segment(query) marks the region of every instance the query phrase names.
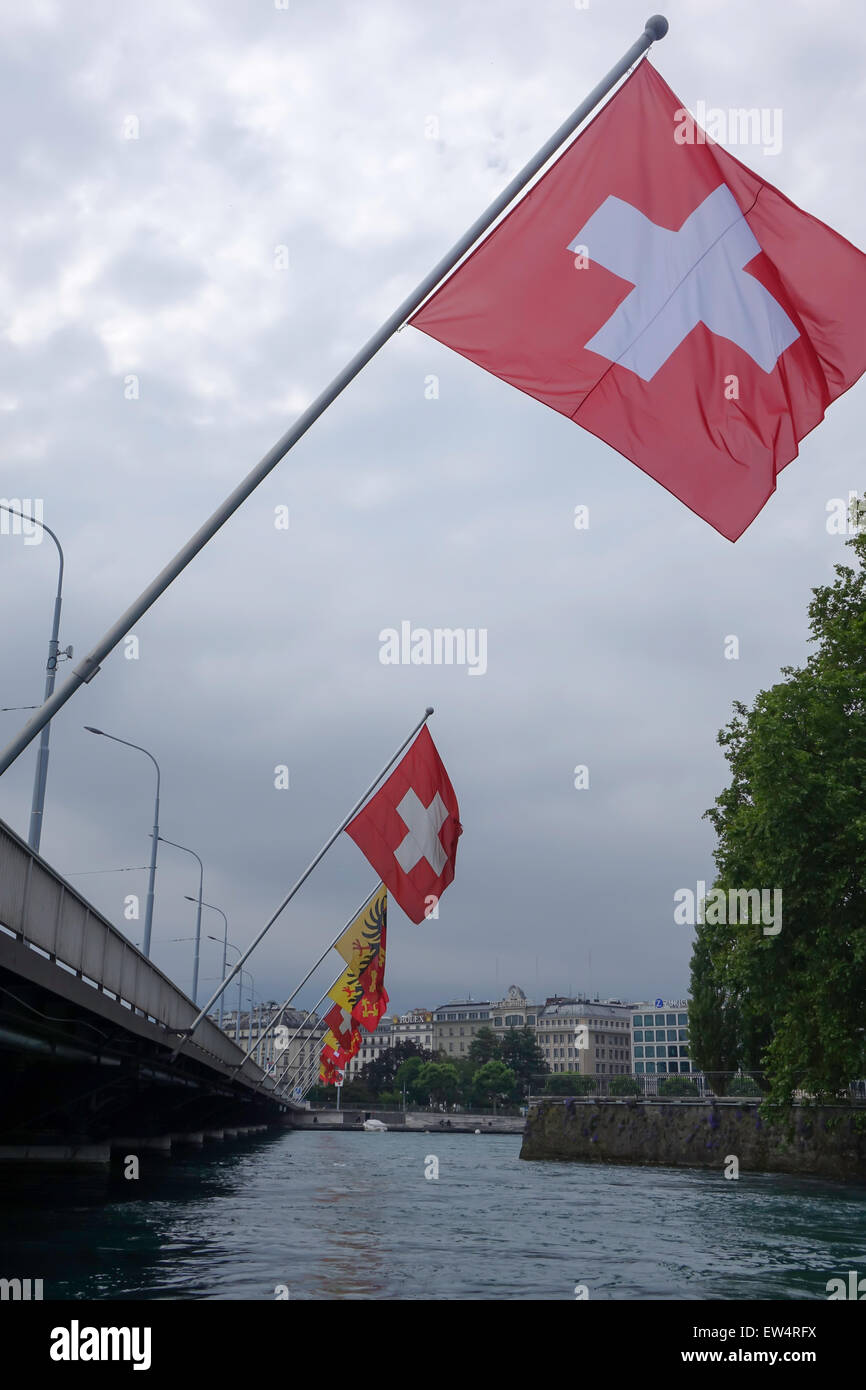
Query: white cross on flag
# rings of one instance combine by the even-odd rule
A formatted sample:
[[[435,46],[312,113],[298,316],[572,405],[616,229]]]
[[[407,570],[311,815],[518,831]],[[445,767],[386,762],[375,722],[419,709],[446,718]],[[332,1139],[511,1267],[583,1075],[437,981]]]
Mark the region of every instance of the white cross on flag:
[[[456,795],[426,725],[392,774],[346,829],[407,916],[417,924],[429,916],[454,875],[458,837],[462,832]]]

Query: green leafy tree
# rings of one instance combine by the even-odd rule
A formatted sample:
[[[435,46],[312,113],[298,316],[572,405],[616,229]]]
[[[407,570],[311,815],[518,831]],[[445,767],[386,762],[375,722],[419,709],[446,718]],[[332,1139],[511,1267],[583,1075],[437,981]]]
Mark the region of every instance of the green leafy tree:
[[[458,1088],[458,1074],[455,1067],[449,1063],[431,1061],[424,1064],[417,1075],[417,1088],[434,1103],[450,1103],[455,1099]]]
[[[513,1070],[497,1059],[491,1059],[477,1070],[474,1080],[474,1094],[479,1104],[486,1105],[506,1102],[514,1098],[519,1086],[518,1079]]]
[[[685,1076],[668,1076],[659,1079],[658,1088],[658,1095],[663,1096],[675,1097],[682,1096],[698,1096],[699,1092],[696,1083]]]
[[[488,1026],[480,1027],[473,1038],[468,1051],[468,1057],[474,1063],[476,1068],[493,1059],[501,1059],[500,1039],[492,1027]]]
[[[428,1061],[433,1055],[410,1040],[398,1042],[394,1047],[383,1049],[379,1056],[364,1065],[358,1075],[373,1096],[377,1096],[384,1090],[395,1090],[397,1073],[402,1063],[416,1056],[422,1062]]]
[[[556,1073],[548,1076],[544,1088],[546,1094],[552,1095],[576,1096],[595,1093],[596,1088],[595,1078],[578,1073]]]
[[[742,1031],[739,1001],[724,977],[724,952],[727,933],[717,949],[721,950],[719,962],[713,963],[714,927],[698,923],[691,961],[691,984],[688,1019],[689,1023],[690,1054],[695,1065],[703,1071],[712,1090],[719,1095],[725,1095],[730,1078],[728,1074],[736,1071],[742,1048]]]
[[[532,1077],[547,1072],[547,1065],[543,1054],[538,1045],[534,1031],[528,1025],[520,1029],[511,1028],[507,1029],[500,1043],[500,1058],[515,1074],[524,1093],[528,1088]]]
[[[372,1104],[376,1101],[377,1097],[372,1090],[365,1082],[362,1074],[345,1082],[342,1087],[341,1102],[341,1107],[354,1106],[367,1106]],[[330,1090],[335,1094],[335,1088],[331,1086]]]
[[[737,701],[732,719],[718,737],[730,767],[731,781],[707,814],[717,834],[718,888],[782,890],[782,923],[712,924],[697,936],[706,943],[710,963],[700,962],[701,976],[738,1009],[743,1069],[766,1072],[772,1101],[787,1104],[798,1087],[818,1098],[844,1093],[849,1081],[866,1073],[866,1034],[863,1023],[866,994],[866,534],[857,533],[849,542],[857,566],[837,565],[835,582],[814,589],[809,611],[812,652],[803,668],[783,667],[782,681],[758,695],[750,709]]]
[[[761,1095],[761,1090],[753,1077],[746,1075],[738,1075],[731,1078],[726,1094],[732,1097],[757,1097]]]
[[[427,1098],[426,1094],[418,1084],[418,1074],[425,1064],[425,1060],[420,1055],[409,1057],[398,1066],[395,1075],[395,1091],[399,1093],[402,1105],[403,1089],[405,1085],[406,1103],[424,1104]]]
[[[622,1075],[616,1075],[611,1078],[609,1085],[609,1095],[614,1096],[639,1095],[643,1093],[640,1084],[634,1077]]]

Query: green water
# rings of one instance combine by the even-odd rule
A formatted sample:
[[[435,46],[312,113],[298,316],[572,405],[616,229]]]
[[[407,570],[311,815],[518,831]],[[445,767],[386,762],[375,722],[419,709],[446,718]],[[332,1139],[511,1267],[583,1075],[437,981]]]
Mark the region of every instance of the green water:
[[[574,1299],[576,1284],[586,1285],[590,1299],[826,1299],[826,1281],[855,1269],[866,1275],[866,1188],[774,1175],[743,1175],[735,1182],[705,1171],[519,1161],[520,1136],[287,1132],[276,1137],[228,1143],[188,1157],[146,1161],[141,1178],[28,1174],[4,1177],[0,1200],[3,1275],[44,1279],[44,1298],[272,1299],[281,1284],[293,1299]],[[438,1180],[426,1179],[431,1157],[438,1159]]]

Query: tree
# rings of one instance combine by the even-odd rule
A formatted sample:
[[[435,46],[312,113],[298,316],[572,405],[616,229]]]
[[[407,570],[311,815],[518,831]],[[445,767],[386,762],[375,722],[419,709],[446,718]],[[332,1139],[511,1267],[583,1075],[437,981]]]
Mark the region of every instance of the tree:
[[[787,1104],[798,1087],[817,1098],[835,1096],[866,1071],[866,1036],[863,1023],[866,980],[866,534],[858,533],[848,541],[858,566],[837,565],[835,582],[814,589],[809,611],[812,652],[802,668],[784,667],[781,682],[758,694],[751,709],[736,701],[732,720],[718,736],[731,771],[731,782],[707,813],[717,834],[717,888],[780,890],[784,914],[769,925],[750,911],[748,923],[708,923],[698,927],[695,984],[716,992],[739,1011],[739,1040],[743,1068],[766,1072],[771,1100]]]
[[[448,1063],[430,1061],[424,1064],[418,1073],[416,1083],[418,1089],[432,1101],[438,1103],[453,1101],[458,1089],[458,1075],[454,1066]]]
[[[637,1095],[642,1094],[640,1083],[634,1077],[622,1075],[616,1075],[611,1078],[608,1089],[611,1096]]]
[[[554,1095],[576,1096],[594,1093],[596,1089],[595,1078],[578,1073],[559,1073],[548,1076],[545,1085],[545,1094]]]
[[[528,1089],[533,1074],[537,1075],[547,1071],[546,1061],[538,1045],[534,1031],[528,1025],[519,1030],[512,1027],[507,1030],[500,1043],[500,1058],[516,1075],[523,1091]]]
[[[395,1074],[395,1081],[394,1090],[399,1093],[402,1104],[403,1089],[405,1085],[406,1102],[423,1104],[426,1099],[426,1093],[418,1085],[418,1074],[425,1064],[424,1059],[420,1056],[411,1056],[399,1065]]]
[[[488,1026],[480,1027],[473,1038],[468,1051],[468,1058],[478,1067],[493,1059],[501,1059],[500,1040],[492,1027]]]
[[[364,1065],[358,1075],[374,1096],[378,1096],[383,1090],[396,1090],[396,1076],[401,1063],[417,1056],[422,1062],[429,1060],[433,1054],[409,1040],[399,1042],[392,1047],[383,1049],[379,1056]]]
[[[709,1084],[715,1093],[724,1096],[730,1077],[726,1074],[735,1072],[740,1059],[742,1030],[738,1000],[724,979],[724,970],[714,967],[712,951],[714,930],[705,924],[698,924],[691,962],[691,985],[688,1017],[689,1025],[690,1053],[693,1063],[705,1073]]]
[[[519,1083],[514,1071],[499,1060],[491,1059],[476,1071],[474,1082],[474,1091],[477,1101],[482,1105],[506,1102],[515,1096]]]
[[[658,1095],[674,1097],[679,1096],[698,1096],[699,1092],[696,1083],[685,1076],[666,1076],[659,1079],[658,1086]]]

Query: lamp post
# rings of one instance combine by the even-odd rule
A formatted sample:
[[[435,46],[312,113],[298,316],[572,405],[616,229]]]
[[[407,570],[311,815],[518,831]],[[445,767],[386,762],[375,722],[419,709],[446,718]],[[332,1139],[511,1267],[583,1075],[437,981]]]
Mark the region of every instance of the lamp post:
[[[223,917],[224,925],[222,974],[221,979],[225,981],[227,966],[226,954],[228,943],[227,933],[228,927],[227,917],[223,910],[209,903],[203,903],[201,905],[217,912]],[[223,1019],[223,993],[219,997],[219,1008],[218,1017],[220,1030],[222,1029]],[[219,938],[208,934],[208,938],[218,942]],[[187,900],[194,901],[189,895],[185,895]]]
[[[159,835],[159,808],[161,775],[159,765],[153,755],[144,748],[90,726],[85,726],[86,731],[108,738],[145,754],[155,765],[157,777],[151,852],[147,892],[143,954],[149,958],[151,941],[154,901],[154,893]]]
[[[192,988],[192,1001],[197,1005],[197,992],[198,986],[201,928],[201,918],[203,883],[203,867],[201,859],[195,851],[160,836],[158,838],[163,842],[190,854],[196,859],[199,865],[199,892],[197,900],[197,911]]]
[[[239,1043],[240,1039],[240,1017],[242,1005],[242,984],[243,970],[238,971],[238,1004],[236,1017],[235,1036],[235,1041]],[[240,957],[242,954],[240,948],[233,943],[227,941],[226,945],[237,951]],[[225,979],[225,968],[223,974],[223,979]],[[209,938],[217,941],[218,938]]]
[[[49,644],[43,702],[50,697],[54,689],[57,663],[61,656],[59,645],[59,634],[64,566],[64,554],[58,538],[52,529],[43,522],[1,501],[0,508],[39,526],[51,537],[58,551],[59,563],[57,589],[54,604],[52,629]],[[31,848],[38,853],[40,848],[49,754],[50,720],[44,726],[41,733],[34,779],[28,841]],[[72,658],[72,649],[71,645],[63,655]]]

